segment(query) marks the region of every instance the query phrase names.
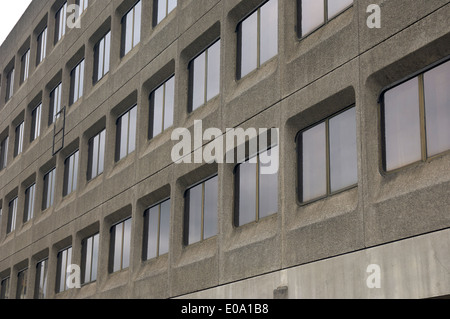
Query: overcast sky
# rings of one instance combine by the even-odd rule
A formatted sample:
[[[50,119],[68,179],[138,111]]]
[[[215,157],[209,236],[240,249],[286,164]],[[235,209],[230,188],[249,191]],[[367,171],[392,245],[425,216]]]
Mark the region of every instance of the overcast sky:
[[[0,46],[8,35],[20,18],[32,0],[0,0]]]

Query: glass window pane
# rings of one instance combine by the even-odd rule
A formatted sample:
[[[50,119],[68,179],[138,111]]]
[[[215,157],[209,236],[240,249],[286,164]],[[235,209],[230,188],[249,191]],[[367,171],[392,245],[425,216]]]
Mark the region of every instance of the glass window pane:
[[[218,178],[217,176],[205,182],[204,207],[204,240],[217,235],[218,230]]]
[[[90,279],[92,263],[92,248],[93,248],[92,244],[93,240],[92,238],[88,238],[85,242],[86,247],[85,263],[84,267],[85,273],[84,283],[88,283],[91,281]]]
[[[418,78],[415,78],[403,84],[386,92],[385,96],[384,115],[385,134],[386,170],[390,171],[415,162],[421,160],[421,145],[420,122],[419,95],[418,88],[419,90]]]
[[[302,133],[302,201],[305,202],[327,194],[327,184],[326,149],[326,124],[322,123]]]
[[[216,96],[220,93],[220,39],[208,49],[207,74],[207,99],[208,101]]]
[[[113,272],[116,272],[122,269],[121,267],[122,265],[122,258],[123,236],[123,223],[116,225],[113,230],[114,232],[114,245],[113,266]]]
[[[157,9],[158,7],[157,19],[157,23],[159,23],[165,18],[167,9],[167,5],[166,1],[168,0],[157,0],[158,2]]]
[[[132,35],[133,37],[133,11],[131,11],[131,12],[127,14],[124,20],[125,25],[124,46],[124,54],[126,54],[131,50],[133,41]]]
[[[167,12],[169,13],[175,9],[177,5],[177,0],[168,0],[168,5]]]
[[[108,32],[106,36],[105,35],[104,46],[104,64],[103,75],[105,75],[109,72],[110,68],[110,59],[111,41],[111,32]]]
[[[433,156],[450,149],[450,66],[450,62],[446,62],[446,63],[424,74],[425,98],[426,123],[427,137],[427,146],[428,156]]]
[[[130,260],[131,240],[131,219],[128,219],[128,220],[124,222],[123,249],[123,265],[122,269],[128,268],[130,264]]]
[[[132,153],[135,150],[136,146],[136,135],[137,127],[136,129],[137,121],[137,107],[133,107],[130,111],[129,120],[130,118],[129,129],[129,139],[128,150],[128,154]]]
[[[123,159],[127,154],[128,144],[127,145],[128,137],[128,130],[129,116],[129,112],[128,112],[121,117],[119,122],[120,130],[120,143],[119,148],[120,146],[120,154],[119,159]]]
[[[241,69],[240,76],[243,77],[249,73],[257,68],[257,25],[258,21],[257,17],[257,13],[252,14],[252,15],[242,22],[241,27]]]
[[[137,45],[140,41],[141,33],[141,7],[142,9],[141,1],[140,1],[135,5],[134,12],[134,28],[133,43],[133,47]]]
[[[99,234],[98,234],[93,237],[92,262],[91,273],[91,281],[95,281],[97,278],[98,259],[99,249]]]
[[[332,18],[350,6],[353,2],[353,0],[328,0],[328,19],[330,19]]]
[[[165,95],[164,116],[164,129],[166,129],[172,126],[173,125],[174,117],[174,108],[175,86],[175,81],[173,76],[172,78],[168,80],[165,84]]]
[[[104,71],[104,66],[105,48],[105,39],[102,39],[99,43],[98,48],[97,46],[98,63],[97,76],[97,80],[99,80],[103,77]]]
[[[261,7],[261,18],[260,43],[260,64],[262,64],[278,54],[278,0],[271,0]]]
[[[59,291],[57,292],[61,292],[65,290],[66,282],[65,282],[66,277],[67,263],[67,250],[65,250],[61,252],[59,256],[60,260],[60,264],[59,275],[60,273],[59,282]]]
[[[155,258],[158,256],[157,246],[158,244],[158,237],[159,217],[159,205],[152,208],[147,211],[148,226],[148,230],[147,253],[147,260]]]
[[[257,193],[256,184],[257,164],[248,161],[238,166],[239,192],[239,223],[235,226],[240,226],[256,221],[256,207]]]
[[[206,84],[205,82],[206,54],[204,51],[201,55],[196,58],[193,62],[193,80],[192,87],[193,85],[192,102],[192,111],[196,109],[205,103],[205,88]]]
[[[278,212],[278,172],[272,174],[260,174],[259,179],[259,218],[263,218],[269,216]],[[276,146],[267,151],[260,154],[260,161],[262,166],[262,163],[270,163],[270,165],[277,165],[272,161],[278,158],[279,147]]]
[[[189,190],[187,195],[189,199],[189,221],[188,244],[192,244],[201,241],[201,233],[202,211],[202,184],[197,186]]]
[[[97,162],[98,164],[99,148],[100,136],[98,135],[92,139],[90,143],[91,143],[90,151],[92,152],[91,159],[92,163],[91,161],[90,167],[91,165],[90,177],[88,178],[92,179],[98,175],[98,171],[97,170],[98,167]]]
[[[331,192],[334,192],[357,183],[357,156],[356,133],[356,108],[354,107],[330,119],[329,123],[330,153],[330,172]]]
[[[160,256],[168,253],[169,252],[170,230],[170,219],[171,205],[171,201],[167,200],[160,205],[161,212],[160,219],[160,235],[159,254]]]
[[[164,96],[164,85],[154,91],[153,96],[153,128],[152,137],[154,137],[158,135],[162,132],[163,118]]]
[[[104,170],[104,164],[105,148],[105,144],[106,132],[104,129],[100,134],[99,154],[98,167],[98,175],[102,174]]]
[[[318,27],[324,23],[324,11],[325,13],[324,1],[320,0],[302,0],[301,9],[301,20],[302,36],[307,34],[311,32]]]

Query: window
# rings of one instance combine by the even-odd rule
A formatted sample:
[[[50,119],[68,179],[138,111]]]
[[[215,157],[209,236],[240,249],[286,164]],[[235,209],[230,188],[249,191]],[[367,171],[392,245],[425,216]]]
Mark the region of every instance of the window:
[[[185,197],[185,244],[190,245],[207,239],[216,235],[217,235],[218,225],[218,206],[218,177],[216,176],[187,190]]]
[[[9,137],[5,137],[0,143],[0,170],[6,168],[7,164]]]
[[[4,278],[1,282],[0,297],[0,299],[4,300],[9,299],[9,286],[10,282],[9,277],[8,278]]]
[[[18,199],[16,196],[16,198],[9,202],[9,211],[7,229],[7,234],[11,233],[12,232],[16,229],[16,224],[18,203]]]
[[[25,82],[28,79],[29,75],[30,56],[30,49],[28,49],[21,59],[21,73],[20,82],[21,84]]]
[[[36,187],[35,184],[33,184],[25,190],[25,200],[24,219],[24,223],[25,223],[31,220],[34,216],[35,196]]]
[[[64,183],[63,192],[63,196],[66,196],[70,194],[74,191],[76,190],[77,186],[78,174],[79,152],[80,151],[77,151],[74,153],[65,160]]]
[[[103,173],[104,167],[105,146],[105,142],[106,130],[104,130],[89,140],[88,170],[87,175],[89,180],[91,180]]]
[[[6,87],[6,102],[10,100],[12,98],[14,90],[14,78],[15,72],[14,68],[7,73],[6,82],[7,80]]]
[[[450,83],[450,61],[447,61],[384,92],[384,96],[382,108],[382,126],[384,171],[392,171],[416,162],[425,161],[430,158],[450,150],[450,94],[448,90]]]
[[[162,85],[150,94],[150,102],[149,139],[154,138],[165,130],[173,125],[174,115],[174,95],[175,97],[174,87],[175,81],[173,76]]]
[[[135,150],[136,144],[136,124],[137,108],[136,104],[133,108],[128,111],[118,119],[116,125],[117,129],[116,140],[116,161],[119,161],[124,158]]]
[[[299,155],[299,198],[300,202],[304,203],[319,199],[354,186],[357,184],[357,158],[356,135],[356,107],[352,107],[300,133],[297,139]]]
[[[50,99],[49,118],[49,125],[54,124],[55,120],[59,118],[62,107],[61,103],[62,83],[60,83],[51,91],[50,95]]]
[[[69,100],[70,104],[74,104],[76,102],[83,96],[84,80],[84,66],[85,64],[84,59],[71,71],[70,77],[71,77],[70,91],[70,95]]]
[[[131,223],[132,219],[130,218],[116,225],[111,228],[110,256],[109,270],[111,274],[112,273],[128,268],[130,264],[131,233]]]
[[[238,74],[238,79],[243,77],[252,71],[258,68],[263,64],[278,54],[278,0],[269,0],[262,6],[244,20],[238,26],[238,66],[237,70]]]
[[[79,16],[81,16],[81,15],[87,8],[89,4],[89,1],[87,0],[76,0],[76,3],[79,7]]]
[[[149,260],[163,255],[169,253],[170,229],[170,221],[171,201],[168,199],[146,210],[144,214],[144,239],[143,260]]]
[[[16,299],[24,299],[26,298],[27,288],[27,279],[28,269],[24,269],[18,273],[17,289],[16,294]]]
[[[189,111],[193,111],[199,107],[205,104],[220,93],[220,40],[218,40],[192,61],[191,60],[189,68],[190,70],[190,104]]]
[[[71,264],[72,254],[72,246],[61,251],[57,254],[57,265],[56,288],[56,293],[60,293],[65,291],[69,289],[67,285],[67,279],[68,275],[70,275],[68,272],[68,268]]]
[[[44,177],[44,187],[43,200],[43,204],[42,209],[45,210],[52,206],[54,202],[55,184],[55,179],[56,171],[57,170],[53,169],[51,171],[47,173]]]
[[[97,277],[98,258],[99,248],[99,234],[90,237],[82,241],[82,259],[81,263],[82,267],[81,271],[82,271],[81,275],[82,283],[85,284],[96,281]]]
[[[154,26],[155,26],[161,22],[168,14],[176,8],[177,4],[177,0],[154,0],[154,15],[153,22]]]
[[[236,167],[235,192],[236,196],[235,201],[235,226],[238,227],[258,220],[271,215],[277,213],[278,209],[278,173],[270,174],[263,174],[261,168],[273,154],[279,152],[279,147],[276,146],[253,157]]]
[[[23,147],[24,127],[24,122],[23,122],[17,126],[15,130],[15,140],[14,157],[16,157],[23,152]]]
[[[134,6],[128,13],[123,16],[122,21],[122,38],[121,55],[123,56],[125,55],[140,42],[141,30],[141,1],[138,1]]]
[[[43,31],[38,35],[37,40],[37,48],[36,65],[38,65],[43,61],[46,56],[47,35],[47,27],[45,27]]]
[[[109,72],[110,64],[110,57],[111,35],[110,31],[94,46],[94,83],[98,82],[101,79]]]
[[[35,299],[45,299],[47,295],[47,290],[48,268],[48,258],[37,263],[36,268],[36,278],[34,296]]]
[[[39,103],[39,105],[35,108],[33,110],[31,114],[31,118],[32,122],[31,124],[30,141],[32,142],[37,139],[40,135],[41,124],[42,104],[43,103]]]
[[[67,6],[67,2],[65,2],[63,6],[58,10],[55,16],[55,44],[59,42],[65,34],[66,30],[66,22]]]
[[[326,23],[331,19],[345,10],[353,4],[353,0],[298,0],[298,13],[299,37],[302,37],[312,32],[321,26]]]

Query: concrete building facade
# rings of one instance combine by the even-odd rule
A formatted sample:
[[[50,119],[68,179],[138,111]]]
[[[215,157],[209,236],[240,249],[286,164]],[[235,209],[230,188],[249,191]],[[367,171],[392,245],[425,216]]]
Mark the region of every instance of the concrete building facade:
[[[450,6],[448,0],[359,0],[338,2],[326,1],[317,7],[305,0],[154,0],[34,0],[0,48],[0,277],[2,297],[17,298],[426,298],[450,296],[450,134],[445,122],[449,115]],[[176,128],[186,128],[193,133],[197,119],[207,128],[279,128],[279,167],[275,187],[264,193],[263,176],[257,177],[257,218],[242,224],[239,192],[246,187],[237,164],[174,163],[171,154],[178,142],[171,139]],[[334,122],[345,110],[353,110],[354,142],[350,146],[356,154],[350,159],[343,155],[339,167],[334,169]],[[324,171],[317,170],[315,156],[309,157],[312,168],[307,170],[307,145],[317,146],[323,141]],[[205,99],[196,108],[193,98],[199,81],[195,82],[197,69],[206,71]],[[81,288],[71,288],[65,280],[73,274],[65,271],[68,264],[81,266]],[[333,176],[341,167],[353,171],[355,178],[338,187]],[[193,225],[194,189],[200,189],[201,200],[200,225]],[[311,171],[313,180],[324,178],[324,192],[307,198],[306,190],[317,186],[306,178]],[[370,28],[367,22],[377,11],[366,10],[374,3],[380,8],[381,28]],[[307,133],[323,125],[326,137],[306,144]],[[161,131],[156,130],[158,92],[164,92]],[[63,16],[72,21],[72,5],[81,8],[80,25],[64,23]],[[416,105],[417,115],[408,116],[409,109],[391,112],[393,105]],[[211,78],[219,74],[216,94],[210,98]],[[277,201],[277,211],[262,217],[262,210]],[[418,133],[418,142],[411,143],[403,138]],[[434,107],[436,122],[427,125]],[[249,58],[256,65],[244,73]],[[157,248],[150,248],[153,230]],[[255,54],[247,56],[254,39]],[[204,57],[206,67],[194,61]],[[407,91],[412,80],[420,83]],[[419,152],[419,157],[410,159],[409,154]],[[264,197],[276,197],[262,205]],[[209,213],[216,203],[217,213]]]

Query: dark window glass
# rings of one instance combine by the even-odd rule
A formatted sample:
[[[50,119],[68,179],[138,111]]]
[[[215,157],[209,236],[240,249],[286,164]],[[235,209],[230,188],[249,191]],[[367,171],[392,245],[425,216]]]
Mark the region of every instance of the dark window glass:
[[[136,143],[136,135],[137,113],[137,106],[134,107],[121,116],[118,120],[116,125],[117,129],[116,142],[116,162],[124,158],[131,153],[135,151]]]
[[[15,140],[14,157],[15,157],[22,153],[23,149],[24,133],[24,122],[23,122],[17,126],[15,132]]]
[[[20,271],[18,274],[17,288],[16,295],[16,299],[24,299],[26,298],[27,290],[27,278],[28,270],[27,269]]]
[[[21,73],[20,82],[22,83],[26,81],[28,79],[29,75],[30,56],[30,50],[28,49],[21,59]]]
[[[10,283],[9,276],[8,278],[4,278],[1,282],[0,286],[0,299],[5,300],[5,299],[9,299],[9,287]]]
[[[112,273],[128,268],[130,264],[131,235],[131,226],[132,218],[118,224],[112,227],[111,230],[110,262],[109,267],[110,273]]]
[[[6,168],[7,164],[8,149],[9,139],[7,136],[6,138],[1,141],[0,144],[0,170]]]
[[[106,130],[104,130],[89,140],[89,147],[88,170],[88,181],[102,174],[104,169],[105,142],[106,134]]]
[[[70,274],[68,272],[68,267],[72,264],[71,259],[72,261],[72,247],[70,247],[66,249],[59,252],[57,256],[57,266],[56,289],[56,293],[59,293],[68,290],[69,288],[67,285],[67,279]]]
[[[174,96],[175,94],[174,89],[175,79],[176,78],[172,77],[168,80],[161,86],[151,93],[150,98],[150,114],[149,137],[151,139],[162,133],[165,130],[173,125],[174,115]]]
[[[79,152],[80,151],[76,151],[75,153],[70,156],[65,160],[65,164],[64,183],[63,196],[66,196],[75,191],[77,187],[78,175]]]
[[[110,30],[94,47],[94,83],[98,82],[101,79],[109,72],[110,66],[110,58],[111,36]]]
[[[43,61],[46,56],[47,35],[47,27],[45,27],[43,31],[38,35],[37,40],[37,48],[36,65],[38,65]]]
[[[6,82],[6,102],[10,100],[13,95],[14,91],[14,82],[15,72],[14,67],[12,70],[7,73]]]
[[[48,264],[48,258],[37,263],[36,268],[36,278],[35,287],[34,298],[37,299],[45,299],[47,295]]]
[[[133,7],[122,19],[122,56],[126,55],[126,54],[140,42],[141,30],[141,9],[142,11],[141,1],[138,1]]]
[[[82,241],[82,267],[81,271],[82,271],[81,277],[82,279],[82,283],[86,284],[97,280],[98,257],[99,249],[99,234],[90,237]]]
[[[16,196],[16,198],[9,202],[9,212],[7,228],[7,232],[8,234],[12,232],[16,229],[18,203],[18,199]]]
[[[84,59],[71,71],[71,81],[70,100],[70,104],[72,104],[76,102],[83,96],[84,82],[84,66],[85,64]]]
[[[51,91],[50,96],[49,119],[49,125],[53,124],[57,118],[61,117],[60,112],[62,108],[61,100],[62,88],[62,84],[60,83]]]
[[[28,222],[29,221],[34,217],[35,201],[35,192],[36,188],[35,184],[33,184],[25,190],[25,198],[24,219],[24,223]]]
[[[143,260],[149,260],[163,255],[169,253],[170,225],[170,209],[171,201],[169,199],[146,210],[144,214],[144,243]]]
[[[48,173],[44,176],[44,185],[43,202],[42,209],[45,210],[52,206],[54,202],[55,182],[55,178],[56,172],[55,168]]]
[[[66,25],[67,5],[67,1],[57,12],[55,16],[55,44],[65,35],[66,29]]]

